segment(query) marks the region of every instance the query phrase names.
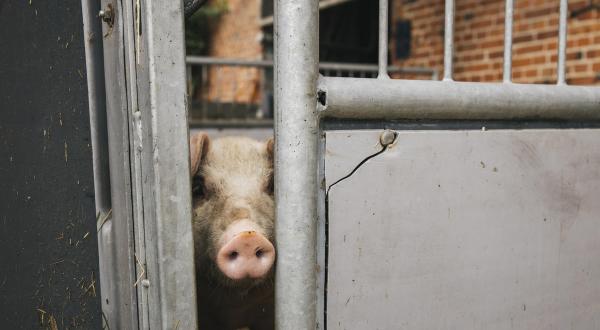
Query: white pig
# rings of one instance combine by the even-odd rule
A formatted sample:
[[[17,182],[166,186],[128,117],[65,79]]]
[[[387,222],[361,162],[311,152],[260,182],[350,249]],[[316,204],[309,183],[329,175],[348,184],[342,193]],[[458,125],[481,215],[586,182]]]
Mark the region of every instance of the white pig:
[[[274,264],[276,255],[274,239],[273,160],[273,139],[263,142],[241,137],[228,137],[210,141],[207,135],[202,133],[191,136],[190,145],[193,197],[193,230],[195,245],[195,258],[197,273],[197,284],[199,328],[207,330],[217,329],[222,330],[245,328],[253,330],[274,329],[274,323]]]

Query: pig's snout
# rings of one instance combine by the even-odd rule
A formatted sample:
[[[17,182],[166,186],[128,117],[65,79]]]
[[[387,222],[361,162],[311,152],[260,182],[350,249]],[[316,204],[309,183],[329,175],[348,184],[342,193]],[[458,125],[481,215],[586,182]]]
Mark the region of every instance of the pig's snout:
[[[218,267],[225,275],[233,280],[240,280],[246,278],[259,279],[267,275],[272,267],[275,260],[275,249],[272,243],[260,233],[256,231],[253,224],[246,220],[242,221],[232,225],[227,229],[223,236],[224,243],[217,253],[216,263]]]

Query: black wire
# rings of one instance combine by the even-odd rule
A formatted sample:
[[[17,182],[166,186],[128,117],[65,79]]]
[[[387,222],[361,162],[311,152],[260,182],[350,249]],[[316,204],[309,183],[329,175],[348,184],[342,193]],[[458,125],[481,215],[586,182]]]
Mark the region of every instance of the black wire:
[[[325,258],[324,291],[324,312],[323,310],[324,319],[323,326],[324,330],[327,330],[327,303],[328,275],[328,264],[329,254],[328,250],[329,240],[329,192],[332,187],[338,183],[346,179],[351,176],[365,163],[369,160],[383,153],[387,149],[387,145],[383,145],[381,150],[367,157],[360,162],[350,173],[331,184],[327,189],[325,197],[325,253],[324,260]]]
[[[353,175],[361,166],[369,160],[379,155],[384,152],[387,148],[387,146],[383,146],[381,150],[367,157],[360,162],[350,173],[331,184],[328,188],[326,192],[326,202],[328,199],[329,191],[333,186],[342,181]]]

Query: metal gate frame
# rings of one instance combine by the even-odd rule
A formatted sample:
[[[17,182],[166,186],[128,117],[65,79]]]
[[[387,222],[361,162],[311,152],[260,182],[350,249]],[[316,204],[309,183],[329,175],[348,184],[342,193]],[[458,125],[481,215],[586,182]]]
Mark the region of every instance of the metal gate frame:
[[[182,1],[140,0],[83,0],[83,10],[95,184],[103,322],[106,329],[193,329],[197,327],[195,280],[191,218],[191,193],[185,69],[185,57]]]
[[[86,55],[90,93],[92,135],[94,147],[94,165],[97,199],[102,300],[104,319],[112,329],[134,329],[139,328],[196,329],[195,281],[191,224],[191,207],[182,5],[182,1],[101,0],[103,25],[101,34],[94,13],[99,4],[98,0],[85,0],[83,7],[86,24]],[[566,86],[565,78],[567,0],[561,0],[558,57],[558,81],[556,86],[516,84],[511,82],[512,16],[513,0],[507,0],[503,83],[473,83],[452,81],[454,0],[446,0],[443,81],[414,81],[390,80],[387,71],[387,32],[388,0],[379,0],[379,75],[377,79],[318,77],[318,0],[275,0],[275,190],[277,225],[276,326],[280,329],[311,329],[325,326],[324,305],[325,247],[316,244],[324,241],[325,215],[323,177],[323,141],[321,120],[325,118],[344,119],[529,120],[600,120],[600,88]],[[100,66],[104,62],[105,89],[101,85]],[[104,46],[102,62],[98,43],[101,38]],[[106,106],[106,120],[100,113]]]
[[[567,15],[567,0],[560,0],[559,39],[557,71],[557,85],[516,84],[511,82],[512,51],[513,0],[506,0],[505,15],[504,70],[502,83],[485,83],[457,82],[453,80],[453,50],[454,0],[445,0],[444,76],[442,81],[420,81],[390,80],[387,71],[387,34],[388,0],[379,0],[379,74],[377,79],[357,78],[331,78],[318,76],[318,12],[319,0],[275,0],[275,194],[277,223],[276,230],[278,256],[276,272],[276,328],[281,329],[310,329],[326,327],[325,315],[316,311],[324,311],[325,252],[326,247],[316,244],[327,242],[324,232],[325,222],[324,187],[320,183],[323,178],[323,147],[321,119],[335,119],[424,120],[565,120],[591,121],[600,119],[600,87],[567,86],[565,78]]]

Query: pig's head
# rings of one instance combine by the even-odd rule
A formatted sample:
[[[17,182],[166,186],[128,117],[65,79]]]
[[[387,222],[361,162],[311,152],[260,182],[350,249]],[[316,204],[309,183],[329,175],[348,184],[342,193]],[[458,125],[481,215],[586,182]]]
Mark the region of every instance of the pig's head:
[[[241,137],[220,138],[211,142],[206,134],[195,134],[190,140],[191,169],[194,207],[193,212],[193,225],[197,268],[200,274],[229,287],[252,287],[272,278],[275,257],[274,238],[273,162],[273,139],[263,142]]]

